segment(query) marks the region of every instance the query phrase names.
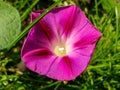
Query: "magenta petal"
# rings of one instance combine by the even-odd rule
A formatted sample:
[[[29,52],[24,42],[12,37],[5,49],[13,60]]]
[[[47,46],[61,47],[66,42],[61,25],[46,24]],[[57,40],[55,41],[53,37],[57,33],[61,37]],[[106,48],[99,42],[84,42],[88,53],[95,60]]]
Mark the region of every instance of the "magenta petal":
[[[79,53],[80,54],[84,56],[88,56],[91,57],[94,51],[96,45],[95,44],[97,43],[95,43],[88,45],[84,45],[80,47],[76,46],[76,48],[75,46],[73,52]]]
[[[40,22],[41,26],[45,28],[44,30],[50,31],[54,37],[55,35],[58,40],[59,40],[60,37],[65,39],[66,37],[70,35],[74,28],[79,28],[79,29],[84,27],[87,22],[87,18],[86,17],[80,8],[75,5],[70,5],[72,6],[59,7],[55,8],[43,18]],[[37,11],[39,12],[35,12],[31,13],[33,14],[35,18],[39,16],[40,13],[41,15],[41,11]]]
[[[101,33],[97,30],[87,18],[80,8],[75,5],[70,5],[72,6],[67,6],[54,8],[51,12],[44,16],[37,24],[33,26],[28,35],[23,45],[22,50],[22,59],[25,63],[26,66],[31,70],[41,75],[45,75],[53,79],[64,81],[66,81],[74,79],[84,71],[88,65],[93,54],[96,44],[97,40],[101,37]],[[31,22],[41,14],[44,10],[40,11],[34,12],[31,15]]]
[[[56,57],[57,56],[54,56],[49,50],[45,50],[40,49],[36,50],[35,50],[28,53],[24,55],[22,59],[23,59],[26,66],[31,70],[42,75],[48,74],[47,73],[49,70],[54,61],[55,61]]]
[[[93,53],[95,48],[95,45],[97,41],[101,36],[101,33],[88,21],[86,25],[85,24],[84,28],[80,29],[80,31],[79,32],[74,30],[71,34],[69,38],[68,37],[67,45],[70,45],[71,51],[80,53],[81,55],[92,56]],[[72,41],[72,45],[71,43]]]
[[[53,64],[52,65],[47,74],[48,77],[63,81],[66,81],[74,79],[84,71],[88,65],[88,64],[90,60],[90,56],[85,56],[81,55],[78,53],[70,53],[73,55],[70,55],[62,57],[57,58]]]
[[[87,45],[91,44],[96,43],[99,38],[101,37],[101,33],[89,22],[86,22],[88,23],[84,26],[85,27],[80,30],[78,31],[80,32],[76,32],[74,29],[74,32],[72,32],[70,37],[69,38],[67,42],[68,44],[72,42],[73,46],[75,47],[79,46],[77,47],[82,47],[83,45]]]
[[[54,39],[57,38],[58,40],[57,36],[58,32],[56,31],[58,30],[57,27],[54,14],[52,11],[50,12],[40,20],[39,24],[42,28],[44,32],[46,35],[46,37],[47,35],[49,39],[54,38]],[[33,17],[34,16],[32,19],[33,21],[34,17],[37,18],[43,11],[38,11],[36,12],[32,12]]]
[[[73,77],[75,78],[83,72],[87,67],[90,61],[91,57],[92,56],[85,56],[75,52],[74,52],[72,53],[71,53],[68,55],[70,59],[72,71],[73,73]]]
[[[44,22],[46,21],[41,20],[43,21],[41,21],[35,25],[33,26],[28,35],[27,39],[26,39],[22,48],[22,56],[26,53],[30,51],[42,48],[52,49],[53,45],[52,47],[53,44],[51,43],[54,43],[56,39],[54,35],[54,33],[52,33],[52,29],[50,32],[49,28],[45,27],[48,25]],[[31,21],[32,21],[39,16],[39,13],[32,13],[31,17]]]
[[[83,12],[82,12],[80,8],[75,5],[72,5],[70,6],[57,8],[53,10],[53,14],[55,10],[56,11],[58,12],[56,13],[55,14],[55,18],[58,29],[58,34],[59,32],[60,36],[62,36],[66,38],[67,37],[72,33],[73,29],[79,27],[79,29],[83,27],[87,22],[87,19]]]
[[[66,80],[70,80],[74,79],[71,68],[71,67],[70,63],[71,65],[70,59],[66,56],[62,57],[58,57],[52,65],[47,74],[48,77],[59,80],[63,81]]]

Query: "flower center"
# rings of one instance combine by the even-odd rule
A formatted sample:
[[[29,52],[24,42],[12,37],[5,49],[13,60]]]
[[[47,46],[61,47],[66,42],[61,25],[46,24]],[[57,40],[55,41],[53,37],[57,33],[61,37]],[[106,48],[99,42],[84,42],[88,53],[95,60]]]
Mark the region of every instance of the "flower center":
[[[58,56],[62,56],[66,55],[66,48],[63,46],[56,46],[54,50],[54,53]]]

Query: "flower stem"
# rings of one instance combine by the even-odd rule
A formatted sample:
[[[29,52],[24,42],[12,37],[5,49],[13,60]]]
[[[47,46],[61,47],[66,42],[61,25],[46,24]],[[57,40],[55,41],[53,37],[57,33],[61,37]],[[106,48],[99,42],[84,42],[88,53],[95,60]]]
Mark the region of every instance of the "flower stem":
[[[23,13],[21,17],[21,21],[24,21],[27,16],[31,11],[34,6],[39,2],[39,0],[35,0],[32,4],[33,5],[29,5],[31,6]]]
[[[23,30],[16,39],[15,38],[7,48],[7,52],[8,51],[15,45],[16,45],[17,42],[23,38],[34,25],[40,20],[48,13],[61,1],[63,0],[59,0],[59,1],[53,4],[47,9],[45,10],[47,11],[45,11],[37,18]]]

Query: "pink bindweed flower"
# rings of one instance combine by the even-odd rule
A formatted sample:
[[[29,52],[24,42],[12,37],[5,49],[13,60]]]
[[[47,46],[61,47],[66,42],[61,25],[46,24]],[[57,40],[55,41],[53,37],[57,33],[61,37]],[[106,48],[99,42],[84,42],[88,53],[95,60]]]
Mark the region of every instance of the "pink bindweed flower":
[[[53,10],[40,20],[37,24],[33,26],[26,39],[23,45],[22,50],[22,59],[24,62],[27,68],[41,75],[45,75],[50,78],[63,81],[66,81],[74,79],[78,76],[85,70],[89,63],[95,48],[97,40],[100,38],[101,34],[92,24],[86,17],[79,7],[78,8],[75,4],[70,6],[58,7],[53,9]],[[44,10],[41,11],[33,12],[32,11],[31,17],[31,21],[32,21],[40,15]]]

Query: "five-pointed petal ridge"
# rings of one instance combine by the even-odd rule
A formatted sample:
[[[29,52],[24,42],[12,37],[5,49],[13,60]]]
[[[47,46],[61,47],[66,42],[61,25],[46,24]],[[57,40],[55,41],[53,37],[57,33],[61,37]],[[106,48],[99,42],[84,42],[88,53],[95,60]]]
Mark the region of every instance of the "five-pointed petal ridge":
[[[41,75],[45,75],[53,79],[64,81],[66,81],[74,79],[82,73],[87,67],[93,54],[96,44],[97,40],[101,37],[101,33],[97,30],[87,18],[80,8],[75,5],[70,5],[72,6],[67,6],[54,8],[54,9],[40,20],[37,24],[32,27],[23,45],[21,53],[22,59],[27,67],[31,70]],[[44,10],[40,11],[34,12],[32,12],[31,17],[31,22],[41,14]]]

